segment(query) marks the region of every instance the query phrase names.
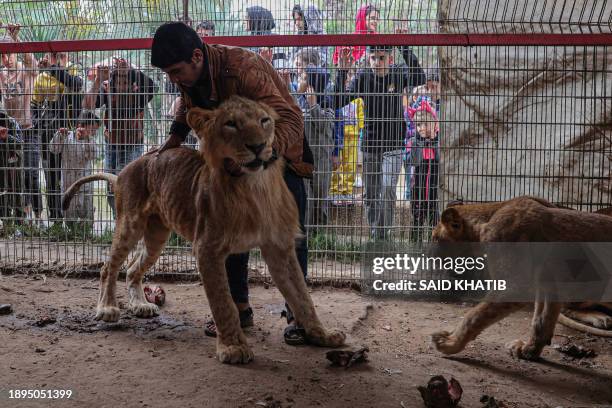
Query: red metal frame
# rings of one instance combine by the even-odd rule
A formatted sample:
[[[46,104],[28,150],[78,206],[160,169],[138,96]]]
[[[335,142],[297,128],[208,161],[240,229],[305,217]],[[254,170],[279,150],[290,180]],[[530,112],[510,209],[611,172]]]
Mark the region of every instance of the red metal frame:
[[[298,45],[303,46],[342,46],[365,45],[383,45],[398,46],[408,44],[412,46],[612,46],[612,34],[376,34],[372,35],[364,34],[344,34],[342,35],[310,35],[306,36],[286,35],[246,36],[228,36],[206,37],[202,39],[207,43],[213,43],[245,47],[270,46],[288,47]],[[0,43],[0,53],[16,52],[20,53],[29,52],[95,51],[149,49],[153,40],[149,38],[132,39],[83,40],[9,43]]]

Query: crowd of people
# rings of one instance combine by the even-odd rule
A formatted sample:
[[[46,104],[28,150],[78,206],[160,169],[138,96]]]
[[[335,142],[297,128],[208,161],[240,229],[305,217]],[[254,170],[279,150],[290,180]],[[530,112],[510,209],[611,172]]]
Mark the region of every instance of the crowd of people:
[[[123,58],[116,58],[98,63],[92,71],[90,86],[86,89],[87,75],[81,75],[79,67],[71,62],[68,52],[45,53],[38,61],[33,54],[4,53],[0,70],[0,177],[0,218],[18,224],[30,223],[38,228],[48,227],[60,230],[91,230],[94,219],[93,190],[84,189],[65,212],[61,208],[61,194],[78,178],[91,173],[96,157],[104,155],[104,171],[117,174],[129,163],[144,153],[144,111],[159,89],[154,81]],[[18,42],[20,26],[10,24],[1,42]],[[103,128],[104,149],[99,149],[95,137],[99,128]],[[108,203],[114,214],[114,196],[109,190]],[[44,202],[47,217],[43,218]]]
[[[331,206],[351,206],[363,200],[371,239],[388,239],[392,235],[398,183],[404,172],[405,200],[409,199],[415,227],[434,225],[438,220],[438,191],[440,86],[437,69],[424,70],[411,47],[368,46],[312,47],[297,46],[289,48],[258,47],[252,49],[276,69],[303,114],[305,136],[314,167],[312,178],[304,179],[308,197],[306,225],[313,234],[329,223]],[[46,53],[39,61],[31,54],[3,53],[0,68],[0,219],[71,228],[91,228],[94,218],[93,191],[83,190],[65,213],[61,208],[61,194],[76,179],[91,172],[98,157],[103,156],[103,170],[117,174],[129,163],[144,154],[146,142],[144,132],[145,114],[160,88],[169,108],[161,116],[174,117],[180,104],[179,88],[168,81],[158,83],[124,58],[113,58],[95,64],[88,75],[83,75],[67,53]],[[314,6],[295,5],[291,11],[295,32],[300,35],[325,35],[323,13]],[[271,35],[276,26],[272,13],[260,5],[246,8],[244,28],[250,35]],[[360,8],[356,15],[355,34],[376,33],[381,12],[371,4]],[[193,26],[200,37],[215,36],[215,22],[203,21]],[[3,42],[19,42],[19,25],[9,25]],[[106,198],[114,216],[114,196],[110,188]],[[95,142],[98,131],[104,135],[103,150]],[[185,143],[196,148],[197,140],[192,134]],[[363,198],[355,193],[363,187]],[[44,202],[48,210],[43,222]]]

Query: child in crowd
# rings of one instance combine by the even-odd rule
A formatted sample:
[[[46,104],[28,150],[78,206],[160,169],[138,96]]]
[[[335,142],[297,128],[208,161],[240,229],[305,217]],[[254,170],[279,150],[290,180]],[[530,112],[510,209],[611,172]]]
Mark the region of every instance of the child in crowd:
[[[96,156],[96,147],[94,136],[103,122],[91,111],[83,111],[78,118],[75,131],[70,131],[65,128],[60,128],[51,140],[50,149],[52,154],[62,154],[61,188],[62,194],[78,179],[91,174],[93,162]],[[94,219],[93,196],[92,184],[84,184],[71,202],[67,211],[63,214],[67,225],[72,230],[83,229],[87,232],[91,231]]]
[[[406,145],[405,174],[405,200],[411,200],[411,193],[413,185],[414,167],[409,164],[411,145],[411,140],[415,135],[416,130],[414,122],[410,119],[409,108],[416,109],[420,103],[420,99],[425,99],[435,108],[436,113],[439,117],[440,111],[440,91],[439,74],[437,69],[432,69],[427,72],[425,84],[415,87],[410,98],[406,98],[408,105],[405,110],[405,119],[407,124]]]
[[[439,161],[439,144],[438,137],[439,129],[438,116],[434,107],[426,97],[419,97],[415,108],[409,108],[409,114],[415,125],[416,133],[409,139],[410,149],[409,164],[414,167],[414,181],[411,193],[411,206],[415,228],[413,238],[417,240],[423,236],[425,226],[434,226],[439,222],[438,205]]]
[[[337,111],[339,126],[337,126],[335,146],[332,158],[334,165],[334,171],[332,177],[331,194],[333,199],[332,204],[341,206],[354,204],[354,187],[356,179],[358,156],[358,149],[359,139],[361,131],[364,127],[364,119],[363,98],[357,98]]]

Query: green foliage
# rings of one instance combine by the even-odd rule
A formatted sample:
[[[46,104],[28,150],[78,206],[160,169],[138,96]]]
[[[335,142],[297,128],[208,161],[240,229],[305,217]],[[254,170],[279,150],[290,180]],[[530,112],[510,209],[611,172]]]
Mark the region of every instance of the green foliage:
[[[34,225],[27,223],[21,222],[17,223],[13,220],[3,220],[2,228],[0,228],[0,238],[12,238],[21,236],[28,237],[32,237],[39,236],[41,230]]]
[[[190,243],[186,240],[174,232],[172,232],[169,239],[168,238],[167,247],[174,247],[181,248],[190,247]]]
[[[89,221],[66,221],[65,223],[61,222],[54,222],[49,228],[40,230],[35,236],[39,236],[50,241],[75,242],[94,242],[99,237],[95,237],[93,233],[93,223]]]
[[[20,23],[24,28],[24,40],[36,41],[120,38],[147,38],[152,36],[155,30],[161,22],[181,20],[183,16],[183,2],[174,0],[141,0],[130,2],[111,0],[58,0],[50,1],[12,0],[1,0],[0,5],[0,21]],[[198,16],[209,14],[209,18],[214,18],[212,9],[225,16],[229,13],[230,2],[207,0],[190,0],[189,8],[197,11]]]
[[[361,258],[362,244],[354,239],[354,237],[348,236],[333,235],[321,233],[316,233],[308,236],[309,260],[326,259],[349,263],[358,262]]]
[[[112,242],[114,232],[110,229],[108,228],[107,227],[101,235],[92,237],[90,242],[91,242],[95,244],[110,245]]]

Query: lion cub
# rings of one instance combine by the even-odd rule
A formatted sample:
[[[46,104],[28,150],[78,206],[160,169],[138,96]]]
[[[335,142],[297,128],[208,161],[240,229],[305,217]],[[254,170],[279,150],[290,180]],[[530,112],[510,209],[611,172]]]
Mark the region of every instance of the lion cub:
[[[63,204],[65,209],[81,185],[96,180],[106,180],[113,185],[117,210],[116,228],[109,258],[102,269],[96,319],[111,322],[117,321],[120,313],[116,298],[116,283],[118,271],[130,251],[143,239],[139,252],[128,267],[127,282],[130,311],[143,318],[157,314],[158,308],[145,300],[142,284],[142,276],[158,259],[172,230],[191,241],[201,277],[218,330],[217,343],[217,358],[224,363],[248,363],[254,356],[239,325],[238,311],[231,298],[225,268],[225,259],[229,254],[244,252],[259,246],[273,279],[306,332],[309,342],[322,346],[335,347],[343,345],[346,336],[341,331],[326,331],[317,316],[295,254],[295,241],[300,235],[297,205],[283,179],[284,160],[276,157],[273,148],[276,112],[263,104],[235,96],[226,101],[213,112],[193,107],[187,115],[188,123],[201,140],[199,152],[185,148],[170,149],[159,155],[144,155],[124,168],[118,176],[102,173],[82,178],[73,184],[65,194]]]
[[[433,240],[439,242],[612,242],[612,217],[601,214],[587,213],[557,207],[543,199],[525,196],[502,202],[480,204],[451,206],[442,213],[441,221],[433,230]],[[477,337],[484,329],[525,306],[525,303],[497,303],[481,302],[469,311],[461,322],[452,332],[442,331],[432,334],[433,345],[440,351],[446,354],[454,354],[462,351],[469,342]],[[536,302],[528,341],[516,340],[508,344],[509,352],[516,357],[531,360],[538,359],[545,345],[550,344],[561,309],[565,304],[542,301]]]

